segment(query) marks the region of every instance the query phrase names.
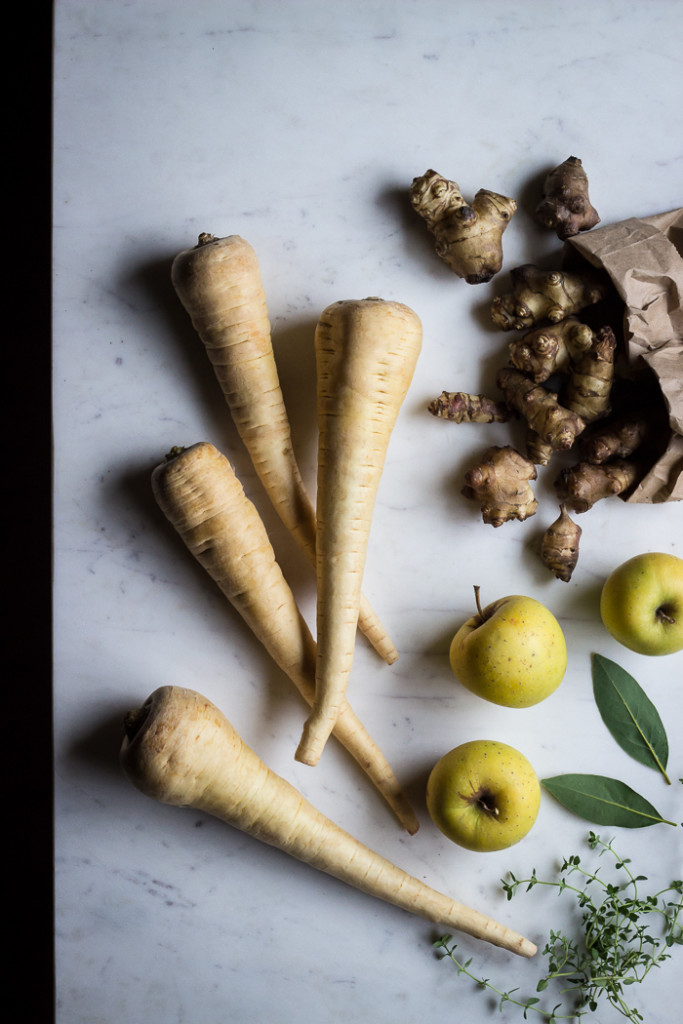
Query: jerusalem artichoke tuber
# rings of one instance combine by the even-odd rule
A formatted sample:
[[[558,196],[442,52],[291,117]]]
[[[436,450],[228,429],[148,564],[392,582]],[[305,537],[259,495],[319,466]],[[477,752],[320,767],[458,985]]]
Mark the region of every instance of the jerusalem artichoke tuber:
[[[579,551],[579,541],[583,531],[568,515],[565,504],[560,504],[560,516],[547,528],[543,537],[541,547],[541,559],[544,565],[559,579],[565,582],[569,582],[578,561]]]
[[[526,443],[526,454],[529,459],[536,464],[544,466],[548,464],[556,450],[552,445],[545,441],[533,430],[530,427],[527,432]]]
[[[465,475],[462,492],[465,497],[480,502],[483,521],[495,528],[512,519],[523,521],[534,514],[538,505],[529,482],[537,477],[535,465],[509,445],[498,447],[492,446],[485,450],[478,465],[469,470]]]
[[[505,404],[480,394],[470,394],[462,392],[444,392],[430,403],[428,407],[429,412],[435,416],[453,421],[457,423],[470,422],[478,423],[505,422],[509,420],[511,415],[510,411]]]
[[[538,383],[545,383],[555,372],[566,370],[572,360],[590,348],[593,341],[593,333],[590,327],[571,315],[555,324],[535,328],[519,338],[513,339],[508,346],[510,364]]]
[[[587,176],[579,158],[571,156],[547,175],[543,187],[543,198],[535,210],[538,220],[545,226],[555,230],[557,237],[563,241],[583,231],[591,229],[600,222],[600,218],[589,200]]]
[[[610,412],[610,397],[614,373],[614,365],[616,350],[616,339],[611,327],[602,327],[596,334],[591,348],[573,361],[567,384],[562,394],[562,401],[565,407],[578,414],[587,424],[605,416]]]
[[[416,212],[423,218],[436,239],[436,252],[458,276],[471,284],[487,283],[502,267],[502,235],[517,207],[515,200],[485,189],[479,190],[470,205],[465,201],[456,182],[446,179],[431,168],[423,176],[413,179],[410,194],[411,203]]]
[[[649,428],[648,420],[642,415],[630,416],[626,415],[615,421],[606,423],[603,429],[582,441],[581,451],[585,460],[594,464],[601,464],[613,458],[627,458],[639,448],[646,438]]]
[[[564,450],[572,447],[575,439],[585,427],[583,419],[576,413],[562,406],[555,394],[541,385],[537,385],[518,370],[505,366],[498,373],[497,382],[505,397],[506,402],[523,416],[531,429],[541,441],[557,450]]]
[[[491,316],[495,324],[502,330],[522,330],[530,328],[545,318],[555,323],[606,297],[607,292],[606,285],[591,272],[547,271],[530,264],[525,264],[511,270],[512,290],[508,293],[494,298],[491,307]]]
[[[583,461],[574,466],[562,470],[555,482],[556,491],[560,500],[575,512],[582,513],[590,510],[597,501],[607,497],[622,494],[638,481],[639,467],[635,462],[625,459],[617,459],[611,462],[600,465],[596,465]]]

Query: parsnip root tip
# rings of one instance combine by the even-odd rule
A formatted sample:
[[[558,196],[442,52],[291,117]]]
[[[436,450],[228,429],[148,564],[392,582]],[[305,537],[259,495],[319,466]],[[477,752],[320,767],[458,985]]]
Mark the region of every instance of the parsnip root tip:
[[[160,687],[145,701],[141,715],[134,712],[127,716],[128,728],[121,747],[121,765],[129,781],[148,796],[164,803],[205,812],[359,890],[438,925],[451,927],[525,957],[533,956],[537,949],[531,941],[501,923],[442,894],[386,859],[334,823],[304,798],[296,788],[269,769],[242,739],[219,709],[197,691],[171,686]]]
[[[318,657],[314,708],[297,755],[305,763],[315,763],[332,728],[347,687],[354,655],[356,627],[362,609],[360,588],[364,570],[373,511],[391,434],[414,373],[422,342],[422,325],[416,313],[404,304],[374,297],[358,300],[342,300],[328,306],[320,316],[315,331],[318,425],[317,530],[317,633]]]
[[[186,546],[238,612],[273,659],[294,684],[308,705],[313,704],[315,689],[316,645],[277,560],[265,526],[254,504],[249,500],[228,459],[209,442],[199,442],[187,448],[176,448],[152,472],[152,490],[159,506]],[[410,832],[415,825],[415,817],[387,760],[347,702],[343,700],[333,733],[383,796],[402,825]]]
[[[295,753],[295,758],[298,762],[312,767],[316,766],[319,762],[326,744],[334,729],[336,712],[327,713],[313,712],[305,722],[299,744]]]

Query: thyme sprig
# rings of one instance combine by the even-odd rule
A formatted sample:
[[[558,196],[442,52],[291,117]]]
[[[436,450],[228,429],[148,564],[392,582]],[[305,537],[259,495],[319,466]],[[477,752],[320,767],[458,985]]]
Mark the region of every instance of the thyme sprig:
[[[642,884],[648,877],[633,873],[629,859],[620,857],[611,843],[592,832],[588,836],[589,848],[611,856],[618,881],[609,881],[600,876],[600,867],[593,870],[586,868],[577,854],[564,860],[555,879],[540,879],[534,869],[529,878],[519,879],[511,873],[501,883],[509,901],[521,891],[527,892],[539,885],[573,894],[581,911],[582,934],[578,940],[568,938],[562,931],[551,931],[542,954],[548,958],[547,970],[536,986],[537,994],[556,989],[561,1000],[551,1008],[541,1006],[541,996],[519,997],[519,988],[503,990],[471,969],[472,959],[461,960],[450,935],[442,936],[433,946],[454,963],[458,971],[498,998],[500,1010],[507,1003],[522,1008],[524,1020],[533,1012],[550,1023],[578,1019],[597,1010],[601,1001],[605,1000],[633,1024],[644,1021],[641,1013],[626,1001],[623,990],[644,980],[651,970],[670,958],[673,945],[683,945],[683,927],[680,920],[683,909],[683,881],[677,880],[650,895],[641,895]]]

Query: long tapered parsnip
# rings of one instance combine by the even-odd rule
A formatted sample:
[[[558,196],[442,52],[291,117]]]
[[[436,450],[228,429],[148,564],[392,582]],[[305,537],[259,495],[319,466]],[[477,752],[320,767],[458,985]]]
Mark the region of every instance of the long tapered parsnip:
[[[315,335],[319,437],[317,499],[317,634],[318,654],[315,701],[296,754],[298,760],[315,766],[335,723],[348,682],[353,660],[361,588],[373,511],[391,434],[413,375],[422,342],[422,328],[418,316],[406,305],[373,297],[360,300],[343,300],[327,307],[320,316]]]
[[[292,785],[269,769],[245,743],[219,709],[195,690],[163,685],[150,695],[141,708],[129,712],[124,719],[125,733],[120,753],[122,769],[132,784],[150,797],[167,804],[190,807],[212,815],[318,869],[369,894],[439,924],[449,926],[528,958],[537,947],[528,939],[479,912],[465,906],[431,888],[360,842],[323,815]]]
[[[304,486],[294,452],[289,421],[284,402],[272,346],[269,316],[257,256],[252,246],[239,235],[218,238],[203,232],[195,247],[180,252],[173,261],[171,275],[173,286],[205,347],[237,429],[267,494],[284,525],[294,536],[311,562],[315,566],[316,534],[315,510]],[[386,663],[391,664],[399,658],[397,650],[367,599],[362,597],[358,626]]]
[[[228,459],[210,443],[201,442],[187,448],[174,450],[152,472],[152,488],[158,504],[189,550],[205,569],[246,622],[274,660],[296,686],[309,705],[313,704],[315,685],[316,646],[277,561],[265,527],[256,508],[246,495]],[[372,781],[408,832],[414,834],[418,828],[418,819],[390,766],[346,701],[335,726],[335,735]]]

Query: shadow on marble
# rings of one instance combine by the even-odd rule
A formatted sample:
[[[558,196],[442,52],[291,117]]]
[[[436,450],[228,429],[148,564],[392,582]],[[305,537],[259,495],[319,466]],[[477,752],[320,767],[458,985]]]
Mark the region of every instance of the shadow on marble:
[[[159,328],[152,337],[163,339],[164,349],[163,355],[188,387],[195,391],[195,403],[201,408],[208,411],[219,428],[227,423],[224,400],[204,348],[193,327],[190,319],[180,302],[171,283],[170,271],[175,252],[166,256],[160,256],[140,264],[122,279],[121,286],[128,290],[138,289],[150,300],[157,313]]]
[[[434,277],[441,277],[449,284],[453,279],[453,273],[435,252],[434,238],[423,220],[412,208],[409,196],[411,179],[403,186],[388,183],[377,192],[377,207],[388,215],[397,226],[395,234],[398,241],[402,240],[402,253],[410,257],[421,274],[427,273]]]

